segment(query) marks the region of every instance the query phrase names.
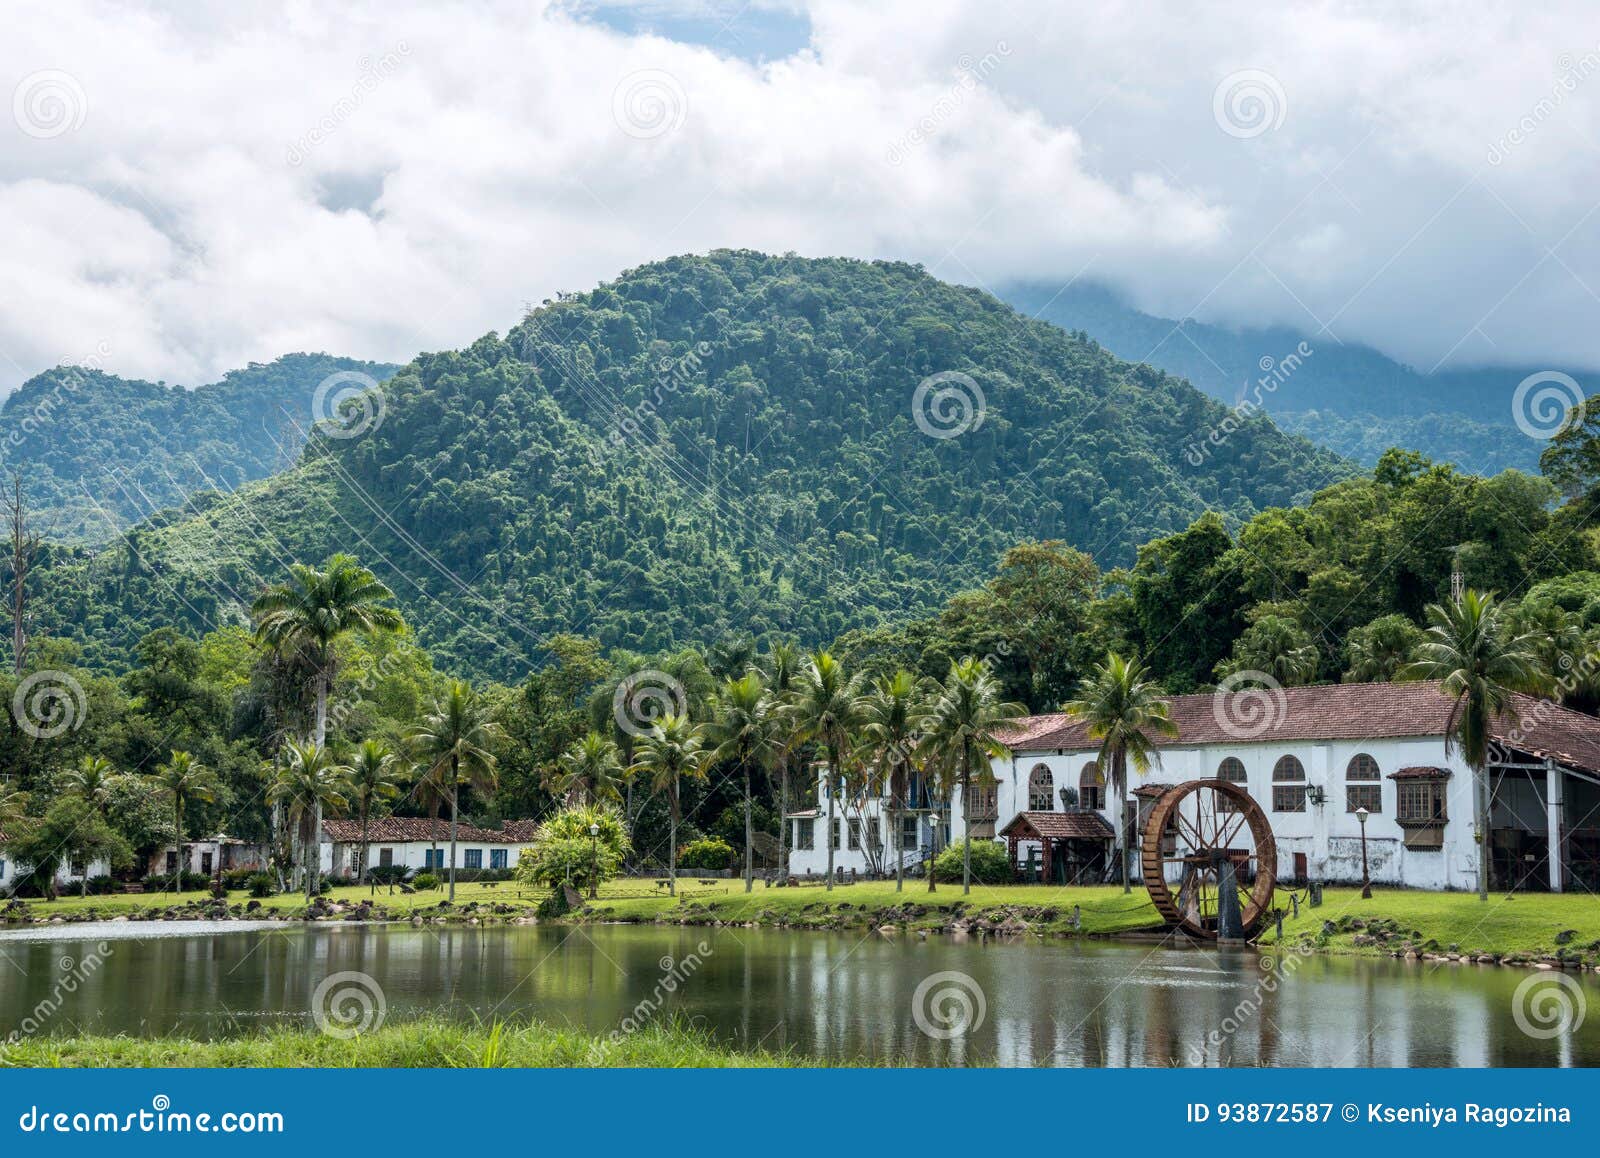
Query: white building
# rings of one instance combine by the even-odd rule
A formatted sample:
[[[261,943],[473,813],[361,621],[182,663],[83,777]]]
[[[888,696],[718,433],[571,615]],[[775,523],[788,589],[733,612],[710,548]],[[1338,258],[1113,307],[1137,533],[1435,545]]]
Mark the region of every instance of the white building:
[[[1368,862],[1373,881],[1431,889],[1476,889],[1478,866],[1471,773],[1456,750],[1446,751],[1451,704],[1435,683],[1341,685],[1172,697],[1167,702],[1178,736],[1158,738],[1159,766],[1142,776],[1129,769],[1131,799],[1123,807],[1124,824],[1165,787],[1190,780],[1220,778],[1242,785],[1266,812],[1276,838],[1279,879],[1354,882],[1361,878],[1361,826],[1356,809],[1366,808]],[[1492,731],[1491,886],[1561,890],[1571,885],[1600,891],[1600,720],[1519,695],[1514,718],[1499,720]],[[971,811],[973,837],[984,839],[1046,827],[1065,840],[1052,862],[1054,879],[1100,880],[1117,816],[1083,726],[1055,713],[1018,720],[1007,736],[1011,755],[994,763],[994,784],[973,788],[967,801],[937,802],[942,824],[941,847],[962,835],[965,811]],[[896,856],[919,864],[930,844],[930,802],[920,786],[899,834],[890,832],[885,800],[852,800],[847,790],[835,803],[836,869],[893,873]],[[791,814],[792,873],[825,872],[827,785],[819,782],[818,806]],[[1020,859],[1043,868],[1037,840],[1018,841]],[[1029,825],[1018,817],[1035,813],[1067,814]]]
[[[369,822],[367,868],[400,866],[416,870],[444,870],[449,867],[450,839],[448,819],[432,821],[426,818],[386,817]],[[498,829],[484,829],[465,824],[458,825],[456,841],[457,869],[508,869],[516,867],[522,850],[532,843],[537,822],[530,820],[511,820]],[[335,877],[354,877],[360,859],[361,826],[358,820],[324,820],[321,850],[321,870]]]
[[[108,862],[98,860],[87,864],[61,864],[56,875],[57,889],[63,893],[80,888],[85,878],[109,874],[111,870]],[[6,834],[0,831],[0,898],[7,897],[21,878],[27,875],[25,867],[21,867],[8,855]]]

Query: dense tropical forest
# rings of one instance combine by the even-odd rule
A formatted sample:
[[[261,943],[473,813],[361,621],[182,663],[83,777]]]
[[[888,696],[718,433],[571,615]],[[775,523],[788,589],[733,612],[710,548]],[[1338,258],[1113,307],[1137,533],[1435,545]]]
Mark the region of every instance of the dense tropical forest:
[[[1182,377],[1212,397],[1232,406],[1243,396],[1257,398],[1277,426],[1371,467],[1390,446],[1416,449],[1434,460],[1489,475],[1507,468],[1535,471],[1543,442],[1517,429],[1511,401],[1518,383],[1544,366],[1448,368],[1425,372],[1390,359],[1375,349],[1288,327],[1230,329],[1189,319],[1160,318],[1136,310],[1111,289],[1085,281],[1067,287],[1020,284],[1000,288],[1001,296],[1022,311],[1074,331],[1085,331],[1122,358],[1145,361]],[[1296,359],[1289,374],[1278,366],[1304,342],[1311,355]],[[1577,371],[1580,382],[1593,375]]]
[[[926,614],[983,576],[1001,552],[1024,537],[1063,539],[1105,563],[1131,562],[1137,545],[1213,509],[1234,520],[1303,500],[1351,467],[1258,419],[1231,428],[1197,460],[1184,449],[1229,420],[1229,412],[1175,377],[1117,360],[1092,341],[1025,318],[986,294],[936,281],[915,266],[721,252],[645,266],[593,291],[544,304],[504,337],[489,334],[465,350],[423,355],[383,386],[381,423],[363,417],[357,437],[316,436],[296,468],[231,493],[201,492],[106,545],[51,551],[40,567],[56,577],[36,605],[42,630],[81,644],[87,665],[117,672],[142,634],[166,623],[197,633],[244,618],[251,595],[289,563],[352,549],[393,589],[420,642],[453,667],[504,680],[545,661],[550,636],[575,629],[604,643],[652,651],[737,630],[818,645],[847,630]],[[920,382],[942,372],[965,375],[978,408],[955,438],[912,408]]]
[[[29,380],[7,398],[0,410],[0,469],[21,473],[38,519],[57,543],[101,543],[146,517],[204,490],[228,491],[288,468],[297,460],[311,425],[312,402],[317,386],[335,373],[359,374],[379,383],[394,373],[394,366],[316,354],[289,354],[269,364],[255,364],[195,389],[119,378],[91,365],[59,366]]]
[[[446,822],[555,817],[565,805],[615,810],[617,857],[726,861],[783,838],[777,815],[807,792],[800,769],[820,760],[839,781],[912,770],[950,792],[985,769],[991,740],[1016,713],[1091,706],[1110,681],[1151,696],[1209,688],[1243,670],[1286,684],[1401,679],[1440,662],[1458,606],[1476,610],[1474,633],[1513,658],[1519,684],[1588,711],[1600,704],[1600,575],[1592,516],[1600,494],[1600,407],[1589,407],[1545,448],[1541,474],[1474,475],[1392,448],[1365,474],[1254,418],[1216,440],[1197,466],[1175,451],[1225,422],[1229,413],[1182,383],[905,266],[720,253],[650,265],[592,293],[545,304],[506,337],[420,358],[382,386],[382,423],[371,399],[352,399],[354,426],[313,436],[296,467],[231,492],[201,492],[98,549],[53,541],[38,529],[52,503],[18,472],[6,502],[12,669],[1,676],[0,825],[19,864],[104,858],[128,872],[179,833],[285,839],[280,869],[300,863],[292,840],[323,816],[435,815]],[[954,439],[923,434],[907,403],[920,380],[955,369],[982,385],[985,419]],[[559,871],[583,861],[587,827],[546,832]]]

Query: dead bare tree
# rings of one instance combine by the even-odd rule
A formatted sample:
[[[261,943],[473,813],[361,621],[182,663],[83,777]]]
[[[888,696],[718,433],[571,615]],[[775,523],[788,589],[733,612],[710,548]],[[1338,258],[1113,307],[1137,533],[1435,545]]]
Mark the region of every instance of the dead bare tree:
[[[10,594],[14,675],[20,679],[24,669],[29,641],[26,622],[27,580],[42,542],[42,536],[32,525],[27,501],[24,497],[20,473],[13,472],[9,487],[0,493],[0,507],[3,511],[10,540]]]

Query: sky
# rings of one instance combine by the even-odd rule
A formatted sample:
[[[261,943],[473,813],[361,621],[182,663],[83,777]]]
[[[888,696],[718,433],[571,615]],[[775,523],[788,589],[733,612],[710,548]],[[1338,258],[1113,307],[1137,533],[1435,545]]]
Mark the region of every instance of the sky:
[[[1366,343],[1419,368],[1509,362],[1563,371],[1600,364],[1600,7],[1590,3],[1061,3],[1050,0],[752,0],[299,3],[9,0],[0,48],[0,183],[0,392],[59,362],[194,386],[242,365],[305,349],[397,362],[508,329],[528,306],[666,256],[727,246],[922,262],[936,277],[971,285],[1107,283],[1147,312],[1229,325],[1291,324],[1329,341]]]

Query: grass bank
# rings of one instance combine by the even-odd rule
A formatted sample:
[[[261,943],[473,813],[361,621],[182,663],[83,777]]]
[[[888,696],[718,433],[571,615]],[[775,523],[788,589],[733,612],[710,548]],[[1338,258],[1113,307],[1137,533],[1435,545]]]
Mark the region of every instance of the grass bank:
[[[647,1026],[633,1034],[611,1038],[541,1024],[464,1026],[437,1019],[389,1025],[349,1039],[328,1036],[311,1029],[274,1029],[249,1037],[217,1041],[197,1041],[181,1037],[67,1036],[0,1042],[0,1067],[91,1068],[209,1067],[310,1068],[375,1068],[596,1067],[711,1068],[816,1065],[815,1061],[761,1051],[740,1052],[716,1044],[703,1035],[679,1026]]]

